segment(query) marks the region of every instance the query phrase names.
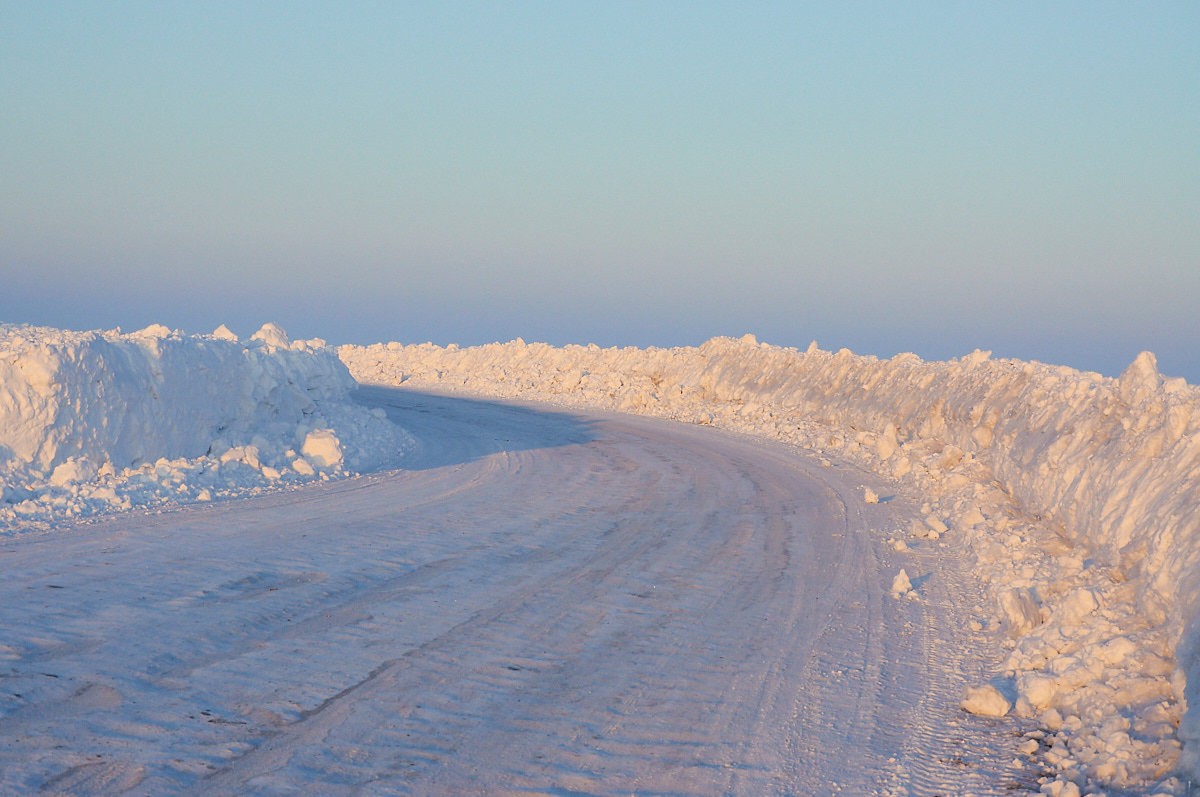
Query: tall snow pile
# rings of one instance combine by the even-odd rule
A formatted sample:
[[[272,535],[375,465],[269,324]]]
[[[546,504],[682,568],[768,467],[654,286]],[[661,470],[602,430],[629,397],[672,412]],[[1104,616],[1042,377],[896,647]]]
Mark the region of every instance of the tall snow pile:
[[[285,331],[269,323],[244,344],[223,326],[210,336],[187,336],[158,325],[128,335],[117,332],[79,332],[0,324],[0,526],[95,513],[115,508],[201,500],[248,489],[331,476],[393,463],[412,443],[405,431],[354,403],[348,394],[356,385],[343,364],[322,340],[289,342]]]
[[[1004,640],[1010,652],[997,677],[1010,685],[1014,713],[1033,726],[1029,750],[1050,772],[1044,791],[1117,788],[1182,793],[1178,770],[1200,774],[1200,709],[1200,682],[1200,389],[1159,375],[1153,354],[1143,352],[1118,379],[1037,363],[998,359],[981,350],[953,362],[926,362],[908,353],[887,360],[809,347],[807,351],[769,346],[750,337],[713,339],[697,348],[648,349],[509,343],[466,348],[392,343],[338,350],[356,378],[364,382],[461,390],[478,395],[538,399],[719,425],[839,454],[913,487],[929,500],[909,532],[914,546],[954,534],[974,553],[996,600],[991,610],[980,606],[980,626]]]

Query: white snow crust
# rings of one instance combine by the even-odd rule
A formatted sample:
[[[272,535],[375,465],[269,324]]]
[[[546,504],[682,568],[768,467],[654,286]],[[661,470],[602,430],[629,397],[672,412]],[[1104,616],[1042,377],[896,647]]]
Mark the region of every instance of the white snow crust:
[[[911,353],[885,360],[810,346],[807,351],[771,346],[747,337],[713,339],[699,347],[649,349],[527,344],[521,340],[467,348],[391,343],[338,349],[353,375],[361,382],[550,401],[563,405],[656,415],[781,439],[867,466],[927,501],[909,534],[924,541],[945,538],[974,552],[980,578],[991,587],[993,605],[976,607],[977,623],[1004,639],[1009,651],[992,681],[964,699],[985,715],[1008,705],[1027,731],[1026,747],[1049,772],[1041,789],[1049,795],[1133,789],[1139,793],[1183,794],[1185,773],[1200,774],[1200,710],[1184,710],[1200,703],[1200,461],[1200,390],[1181,379],[1163,379],[1150,352],[1141,354],[1118,379],[1034,362],[997,359],[982,350],[950,362],[926,362]]]
[[[28,326],[0,325],[0,530],[134,507],[190,502],[394,464],[411,445],[411,437],[391,422],[354,403],[349,394],[357,385],[333,351],[322,340],[290,341],[283,330],[270,323],[244,343],[223,326],[209,336],[190,336],[156,325],[137,332],[78,332]]]

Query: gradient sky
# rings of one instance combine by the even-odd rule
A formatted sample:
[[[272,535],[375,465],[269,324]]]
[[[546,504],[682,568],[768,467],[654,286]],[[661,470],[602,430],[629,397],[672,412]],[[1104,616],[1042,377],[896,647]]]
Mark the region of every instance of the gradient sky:
[[[897,3],[513,2],[488,3],[0,2],[0,320],[76,328],[139,328],[153,322],[202,333],[224,322],[244,336],[271,319],[296,336],[362,343],[386,340],[476,343],[515,338],[608,345],[679,345],[750,332],[771,343],[945,359],[978,349],[1116,374],[1143,348],[1157,352],[1162,372],[1200,380],[1200,2]]]

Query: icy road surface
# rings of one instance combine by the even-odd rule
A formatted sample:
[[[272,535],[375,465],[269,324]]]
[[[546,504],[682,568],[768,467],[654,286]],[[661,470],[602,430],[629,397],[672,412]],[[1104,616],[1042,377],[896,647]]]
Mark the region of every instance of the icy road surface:
[[[839,464],[828,467],[786,447],[680,424],[622,416],[567,415],[539,409],[367,387],[360,399],[388,410],[422,446],[410,469],[158,514],[128,514],[89,524],[9,537],[0,550],[0,793],[263,794],[1004,794],[1036,782],[1012,764],[1018,740],[1009,721],[974,718],[957,709],[964,687],[982,678],[981,641],[966,627],[975,590],[952,546],[922,540],[900,555],[885,544],[916,510],[866,475]],[[901,565],[916,584],[915,600],[889,594]],[[872,486],[885,500],[864,504],[863,485]]]

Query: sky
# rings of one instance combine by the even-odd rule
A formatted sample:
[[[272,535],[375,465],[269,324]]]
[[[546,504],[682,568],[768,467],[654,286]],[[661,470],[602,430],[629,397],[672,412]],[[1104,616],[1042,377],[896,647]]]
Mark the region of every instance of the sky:
[[[1153,350],[1163,372],[1200,384],[1200,7],[1197,2],[502,2],[0,2],[0,321],[82,329],[165,325],[205,333],[223,322],[243,336],[272,320],[297,337],[322,337],[333,343],[531,341],[672,347],[745,332],[780,345],[947,359],[981,349],[1116,375],[1143,349]]]

